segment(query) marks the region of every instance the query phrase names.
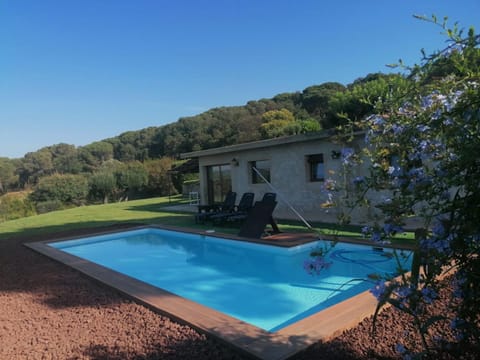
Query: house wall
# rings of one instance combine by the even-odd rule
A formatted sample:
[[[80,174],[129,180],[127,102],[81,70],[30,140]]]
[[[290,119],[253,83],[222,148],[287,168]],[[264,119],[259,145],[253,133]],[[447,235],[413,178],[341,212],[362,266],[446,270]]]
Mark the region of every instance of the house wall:
[[[344,179],[342,175],[342,158],[333,159],[331,155],[332,151],[341,151],[342,146],[323,139],[318,140],[292,143],[260,148],[235,151],[213,155],[203,156],[199,158],[201,184],[200,189],[201,202],[205,204],[207,197],[207,165],[231,164],[232,188],[238,195],[237,201],[244,192],[254,192],[256,200],[260,200],[265,192],[276,192],[278,201],[274,214],[276,218],[298,220],[297,215],[289,208],[288,203],[294,208],[308,221],[315,221],[336,222],[341,211],[338,207],[326,208],[322,206],[329,198],[324,188],[324,182],[310,182],[308,155],[323,154],[326,178],[331,178],[337,181],[351,183],[353,177],[361,175],[366,169],[366,164],[356,167],[357,173],[351,175],[352,179]],[[250,161],[270,160],[270,172],[272,188],[267,184],[252,184]],[[363,223],[372,219],[373,213],[362,208],[354,210],[350,215],[353,223]],[[359,139],[353,147],[358,149],[362,147],[364,141]],[[238,166],[233,165],[232,159],[238,160]]]

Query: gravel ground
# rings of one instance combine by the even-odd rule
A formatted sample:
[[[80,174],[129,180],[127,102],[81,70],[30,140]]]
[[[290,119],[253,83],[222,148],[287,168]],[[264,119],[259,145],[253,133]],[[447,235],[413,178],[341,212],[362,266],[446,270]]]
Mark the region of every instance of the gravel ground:
[[[0,359],[203,359],[244,359],[243,355],[208,335],[204,335],[187,326],[176,323],[126,298],[117,292],[98,283],[61,264],[36,253],[22,245],[26,241],[43,241],[42,235],[27,238],[0,240]],[[419,344],[419,339],[414,336],[410,320],[392,309],[381,312],[378,321],[377,334],[375,338],[370,335],[372,320],[366,319],[356,327],[325,343],[317,343],[292,358],[293,360],[316,359],[395,359],[401,357],[395,351],[396,344],[406,342]],[[89,229],[57,234],[62,237],[74,234],[88,233]],[[438,324],[436,331],[440,334],[447,332],[448,324]],[[447,299],[437,310],[440,313],[445,312]],[[445,354],[440,358],[450,358]]]

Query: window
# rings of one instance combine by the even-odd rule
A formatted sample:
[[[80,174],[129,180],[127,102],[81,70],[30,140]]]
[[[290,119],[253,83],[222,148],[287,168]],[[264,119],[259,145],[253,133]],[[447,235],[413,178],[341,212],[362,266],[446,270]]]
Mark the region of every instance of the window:
[[[325,176],[324,159],[323,154],[317,154],[313,155],[309,155],[307,158],[309,166],[310,176],[310,181],[312,182],[323,181],[325,180]]]
[[[250,162],[250,165],[252,184],[266,183],[265,182],[261,177],[265,178],[269,183],[270,181],[270,161],[268,160],[262,160],[260,161],[254,161]],[[258,171],[261,175],[261,176],[256,172]],[[257,171],[254,170],[256,169]]]

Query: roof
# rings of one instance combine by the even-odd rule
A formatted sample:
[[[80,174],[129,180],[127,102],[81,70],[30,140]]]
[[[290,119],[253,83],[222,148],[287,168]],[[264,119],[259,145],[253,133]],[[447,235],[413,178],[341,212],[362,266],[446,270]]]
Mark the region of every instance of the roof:
[[[176,172],[184,174],[189,173],[197,173],[199,168],[199,166],[198,159],[192,158],[182,163],[183,164],[173,166],[170,172]]]
[[[180,154],[180,157],[184,159],[223,154],[248,150],[265,148],[287,144],[305,142],[318,140],[331,138],[333,134],[330,130],[320,132],[301,134],[270,139],[251,142],[204,150]]]

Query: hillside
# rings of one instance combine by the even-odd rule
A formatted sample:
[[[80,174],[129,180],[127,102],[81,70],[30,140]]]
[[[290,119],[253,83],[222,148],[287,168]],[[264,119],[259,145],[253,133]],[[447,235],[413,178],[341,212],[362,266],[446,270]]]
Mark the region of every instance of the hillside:
[[[121,161],[169,156],[176,157],[181,153],[258,140],[262,138],[260,128],[263,122],[263,115],[270,111],[286,109],[291,112],[296,120],[314,120],[323,128],[330,127],[335,121],[335,115],[330,106],[329,102],[337,92],[344,92],[347,88],[338,83],[328,83],[309,87],[301,92],[279,94],[270,99],[253,100],[242,106],[228,106],[211,109],[195,116],[179,118],[176,122],[162,126],[127,132],[115,137],[102,140],[113,145],[115,158]]]
[[[400,75],[371,74],[347,86],[333,82],[307,87],[301,92],[279,94],[269,99],[253,100],[242,106],[234,106],[214,108],[195,116],[180,118],[176,122],[158,127],[152,127],[136,131],[127,132],[115,137],[102,140],[113,145],[114,158],[121,161],[140,160],[165,156],[177,157],[181,153],[247,142],[277,136],[309,131],[312,123],[315,130],[332,128],[345,121],[345,115],[353,119],[359,119],[369,112],[374,105],[359,97],[370,91],[373,99],[386,93],[389,84],[398,82]],[[287,109],[293,116],[297,126],[291,126],[284,131],[265,133],[261,127],[266,122],[265,113]]]

